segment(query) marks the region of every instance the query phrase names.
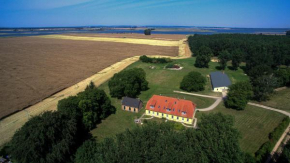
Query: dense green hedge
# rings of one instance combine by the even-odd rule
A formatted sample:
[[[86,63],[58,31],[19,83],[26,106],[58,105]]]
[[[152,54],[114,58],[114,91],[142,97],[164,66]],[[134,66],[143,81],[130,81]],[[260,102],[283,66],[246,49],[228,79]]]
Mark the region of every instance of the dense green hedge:
[[[148,57],[145,55],[144,55],[139,58],[140,60],[141,61],[147,63],[168,63],[173,61],[169,58],[154,58],[156,57],[152,58]]]
[[[279,139],[280,137],[283,133],[289,124],[290,120],[289,117],[285,117],[282,122],[269,134],[269,140],[260,147],[260,148],[255,154],[257,162],[265,162],[267,159],[272,150]]]

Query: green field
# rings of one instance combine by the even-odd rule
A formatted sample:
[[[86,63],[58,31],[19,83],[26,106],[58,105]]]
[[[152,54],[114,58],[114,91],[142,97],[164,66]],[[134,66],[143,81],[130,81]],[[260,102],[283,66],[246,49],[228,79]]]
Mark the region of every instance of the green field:
[[[260,102],[260,104],[264,105],[278,109],[284,110],[290,112],[290,103],[289,105],[290,99],[290,88],[288,88],[277,92],[273,92],[275,93],[271,96],[269,101],[264,102]],[[257,103],[256,101],[255,103]]]
[[[137,62],[129,66],[127,69],[136,67],[145,69],[146,75],[146,79],[148,80],[150,89],[141,93],[139,97],[145,104],[153,94],[157,94],[190,100],[197,104],[197,108],[204,108],[210,106],[214,101],[213,99],[179,94],[173,93],[174,90],[180,90],[179,85],[184,75],[191,71],[197,71],[203,74],[207,79],[206,90],[197,93],[218,96],[220,96],[220,93],[215,93],[211,91],[211,85],[208,76],[211,71],[218,71],[216,68],[219,64],[210,62],[210,67],[206,69],[195,68],[193,65],[195,61],[195,58],[190,58],[188,59],[174,60],[174,63],[177,63],[184,67],[182,70],[178,71],[163,69],[167,64],[153,64]],[[251,106],[249,106],[243,111],[238,111],[224,108],[223,104],[220,104],[216,109],[210,112],[221,112],[225,114],[233,115],[235,118],[235,126],[241,133],[241,148],[245,151],[253,154],[267,139],[268,134],[281,122],[284,116],[274,112]],[[106,137],[112,137],[116,134],[135,127],[134,119],[141,116],[145,112],[144,108],[140,113],[132,113],[121,110],[121,100],[119,99],[111,98],[113,104],[117,109],[116,114],[110,116],[100,124],[97,125],[97,128],[91,131],[92,135],[96,137],[98,141],[102,141]],[[237,81],[248,80],[248,78],[241,69],[234,71],[227,69],[225,71],[228,75],[233,83]],[[98,88],[105,90],[107,94],[109,94],[108,83],[106,82]],[[198,119],[202,114],[208,114],[199,112],[196,115]],[[150,69],[149,66],[155,66],[155,69]]]

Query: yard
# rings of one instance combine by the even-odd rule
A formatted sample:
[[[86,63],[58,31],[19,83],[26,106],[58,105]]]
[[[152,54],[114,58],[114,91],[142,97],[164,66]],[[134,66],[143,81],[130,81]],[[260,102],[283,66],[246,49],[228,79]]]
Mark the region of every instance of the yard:
[[[215,93],[211,91],[211,85],[208,76],[211,71],[218,71],[216,68],[219,64],[211,62],[208,69],[201,68],[203,69],[193,67],[196,58],[190,58],[186,59],[175,60],[172,62],[179,64],[184,67],[181,71],[164,69],[165,64],[152,64],[139,62],[139,61],[129,66],[127,69],[136,67],[145,69],[146,77],[149,83],[149,90],[142,92],[139,98],[143,101],[145,106],[149,98],[154,94],[168,96],[190,100],[197,104],[197,108],[204,108],[210,106],[214,101],[214,99],[185,95],[173,93],[174,90],[180,90],[179,85],[184,75],[191,71],[198,71],[207,77],[206,90],[197,93],[217,96],[221,96],[220,93]],[[205,113],[198,112],[195,117],[199,118],[203,114],[218,112],[234,116],[235,118],[235,127],[240,131],[241,135],[240,143],[243,150],[252,154],[267,140],[268,135],[281,121],[284,117],[284,115],[252,106],[248,106],[244,111],[238,111],[230,109],[226,109],[221,103],[217,108],[212,111]],[[136,127],[134,123],[134,119],[141,116],[144,112],[144,108],[140,113],[132,113],[121,110],[121,100],[111,98],[113,104],[117,109],[116,114],[109,117],[96,127],[98,128],[91,131],[92,135],[96,137],[98,141],[102,141],[106,137],[111,137],[126,130]],[[248,78],[241,69],[234,71],[227,69],[225,71],[233,83],[237,81],[248,80]],[[98,88],[105,90],[109,95],[108,83],[106,82]],[[148,68],[154,65],[154,69]]]

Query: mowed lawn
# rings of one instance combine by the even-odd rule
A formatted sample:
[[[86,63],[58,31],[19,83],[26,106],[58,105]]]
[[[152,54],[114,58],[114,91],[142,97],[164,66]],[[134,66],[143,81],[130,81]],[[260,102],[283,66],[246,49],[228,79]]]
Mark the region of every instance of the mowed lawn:
[[[182,70],[178,71],[163,69],[167,64],[153,64],[137,62],[129,66],[127,69],[138,67],[144,69],[146,73],[146,77],[149,83],[149,90],[142,92],[139,98],[143,101],[145,106],[149,98],[154,94],[162,95],[190,100],[197,104],[197,108],[204,108],[209,106],[215,101],[212,99],[206,98],[186,95],[173,93],[174,90],[180,90],[179,87],[181,81],[184,75],[191,71],[197,71],[203,74],[207,78],[206,89],[197,93],[217,96],[221,96],[220,93],[215,93],[211,91],[211,86],[209,78],[209,73],[217,70],[218,63],[211,62],[208,69],[194,67],[195,58],[189,58],[187,59],[174,60],[174,63],[177,63],[184,67]],[[215,110],[205,113],[197,112],[197,119],[203,114],[206,114],[214,112],[221,112],[225,114],[232,115],[235,117],[235,127],[241,132],[241,147],[243,150],[252,154],[267,140],[268,135],[282,120],[285,116],[274,112],[251,106],[249,106],[243,111],[237,111],[230,109],[226,109],[221,103]],[[132,113],[121,110],[121,99],[111,98],[113,104],[117,109],[116,114],[110,116],[100,124],[97,125],[97,128],[91,131],[92,135],[96,137],[98,141],[102,141],[106,137],[113,137],[117,134],[122,132],[127,129],[131,129],[137,126],[134,122],[134,119],[138,118],[144,113],[144,109],[138,113]],[[228,75],[233,83],[240,81],[248,80],[248,78],[241,69],[234,71],[227,69],[225,71]],[[109,92],[108,83],[106,82],[99,87],[100,89],[104,89],[109,96]],[[155,68],[151,70],[150,66],[154,66]]]
[[[200,117],[204,114],[215,113],[220,112],[224,114],[233,116],[235,120],[235,126],[241,134],[240,145],[242,150],[249,153],[254,155],[254,154],[260,147],[264,143],[268,140],[269,133],[273,131],[275,127],[277,127],[280,122],[285,118],[285,115],[264,109],[258,107],[247,105],[246,110],[239,111],[232,109],[225,108],[222,102],[218,107],[211,111],[207,112],[197,112],[196,117],[200,120]]]
[[[275,108],[283,110],[290,112],[290,103],[289,105],[290,99],[290,88],[285,89],[280,91],[274,92],[275,93],[271,96],[269,101],[261,102],[260,103],[260,104]],[[255,103],[257,103],[256,101]]]

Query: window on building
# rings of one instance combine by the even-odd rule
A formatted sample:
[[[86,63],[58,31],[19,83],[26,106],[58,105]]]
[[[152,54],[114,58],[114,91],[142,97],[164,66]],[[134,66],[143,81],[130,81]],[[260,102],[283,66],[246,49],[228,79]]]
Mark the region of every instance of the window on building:
[[[168,115],[165,116],[168,118]]]
[[[172,120],[174,118],[173,114],[172,116]]]
[[[123,110],[125,110],[125,106],[123,106]]]
[[[176,100],[174,103],[176,104]]]
[[[131,111],[131,107],[129,107],[129,111]]]
[[[134,107],[134,112],[136,112],[136,109]]]
[[[182,121],[184,121],[184,118],[182,118]]]
[[[189,118],[187,118],[187,121],[189,121]]]
[[[158,111],[157,113],[157,117],[159,115]]]
[[[150,111],[147,112],[150,114]]]
[[[174,111],[175,111],[174,107],[173,110]]]
[[[179,120],[179,117],[177,117],[177,120]]]
[[[167,111],[171,111],[171,109],[167,108]]]
[[[152,105],[150,105],[150,108],[154,108],[154,106]]]
[[[162,118],[164,116],[163,112],[162,114]]]
[[[187,113],[183,111],[182,114],[186,115],[185,114]]]

